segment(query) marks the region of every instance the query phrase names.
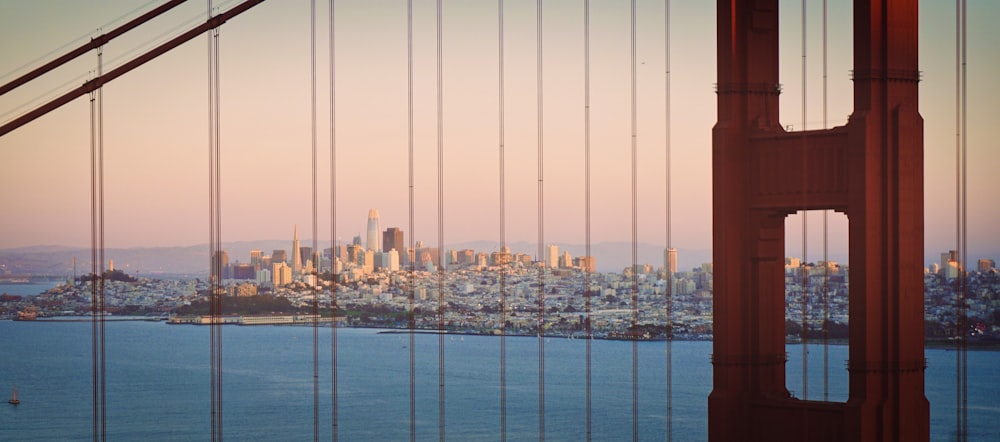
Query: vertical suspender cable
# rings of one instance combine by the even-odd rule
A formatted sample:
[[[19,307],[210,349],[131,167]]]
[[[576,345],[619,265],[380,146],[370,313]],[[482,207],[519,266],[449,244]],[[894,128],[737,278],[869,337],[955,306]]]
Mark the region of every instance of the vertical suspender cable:
[[[631,297],[632,319],[630,334],[632,342],[632,440],[638,441],[638,337],[639,331],[637,246],[637,135],[636,58],[636,0],[630,0],[630,90],[631,166],[631,256],[632,260],[631,285]]]
[[[91,269],[90,282],[91,286],[92,354],[92,426],[93,438],[95,442],[99,441],[100,425],[99,378],[100,374],[99,365],[99,317],[102,313],[99,307],[98,281],[99,275],[103,276],[103,272],[98,270],[100,261],[97,252],[97,188],[96,105],[96,90],[90,93],[90,133],[91,189]]]
[[[545,321],[545,270],[546,265],[544,257],[544,177],[543,96],[543,49],[542,0],[536,0],[536,75],[537,97],[537,173],[538,199],[537,203],[538,255],[543,264],[538,267],[539,286],[538,297],[538,407],[539,441],[544,441],[545,437]],[[552,257],[547,261],[552,262]]]
[[[968,324],[967,302],[969,295],[969,282],[968,263],[969,247],[968,184],[968,154],[969,134],[968,93],[969,89],[968,74],[968,54],[967,50],[968,42],[968,0],[962,0],[962,242],[961,246],[962,254],[961,276],[962,292],[962,322]],[[963,327],[962,335],[962,440],[969,440],[969,376],[968,329]]]
[[[504,0],[498,0],[498,99],[499,107],[498,112],[499,134],[499,195],[500,255],[499,269],[500,289],[500,409],[500,438],[501,442],[506,442],[506,393],[506,263],[504,253],[506,249],[505,224],[505,170],[504,147],[504,27]]]
[[[407,123],[408,145],[408,208],[410,239],[412,245],[415,236],[414,223],[414,144],[413,121],[413,23],[412,0],[407,0]],[[410,259],[408,287],[409,367],[409,415],[410,437],[411,442],[416,440],[415,395],[415,314],[414,310],[415,280],[415,261],[419,259],[415,248],[411,245],[410,249],[414,250],[414,259]]]
[[[436,92],[438,167],[437,199],[438,207],[438,254],[439,258],[438,279],[438,396],[439,442],[445,442],[445,352],[444,321],[445,307],[444,300],[446,263],[443,255],[444,251],[444,150],[443,99],[443,43],[442,0],[436,0]]]
[[[823,305],[823,321],[822,325],[823,349],[823,401],[829,401],[829,328],[830,313],[829,290],[829,275],[830,267],[828,251],[828,226],[829,210],[823,210],[823,248],[824,274],[822,291]],[[823,13],[822,34],[822,61],[823,65],[822,82],[822,111],[823,129],[827,129],[828,125],[827,104],[828,57],[827,44],[828,31],[827,8],[827,0],[823,0],[822,5]]]
[[[209,150],[210,250],[212,275],[210,277],[210,331],[211,349],[210,353],[211,363],[211,412],[212,442],[222,441],[223,418],[222,413],[221,323],[222,271],[221,226],[220,157],[219,58],[218,38],[220,30],[216,27],[208,32],[209,98]],[[214,15],[214,9],[210,0],[208,4],[208,13],[210,17]]]
[[[338,329],[337,318],[339,314],[338,293],[339,274],[337,264],[338,257],[337,242],[337,227],[336,132],[336,85],[335,0],[330,0],[328,6],[329,37],[330,113],[330,202],[331,282],[330,296],[331,324],[331,437],[334,442],[339,441],[338,414],[339,399],[338,388]]]
[[[808,235],[807,210],[804,206],[802,213],[802,260],[801,264],[802,278],[801,303],[801,323],[802,369],[802,399],[808,399],[808,311],[809,275],[807,253]],[[802,0],[802,92],[801,103],[803,143],[803,147],[807,147],[808,139],[805,133],[807,125],[807,15],[806,0]],[[802,156],[803,195],[808,195],[807,184],[807,150],[803,149]]]
[[[593,260],[591,248],[591,219],[590,174],[590,36],[590,0],[584,0],[584,123],[585,205],[585,252],[587,259],[584,271],[585,325],[586,341],[585,365],[586,389],[586,442],[592,441],[592,389],[591,385],[592,373],[591,365],[592,355],[591,298],[591,264]]]
[[[218,424],[217,408],[216,369],[215,346],[217,329],[215,325],[217,312],[216,307],[216,291],[219,283],[217,269],[219,265],[218,252],[215,247],[215,188],[214,184],[215,140],[214,136],[215,126],[214,79],[213,30],[207,31],[208,100],[209,166],[208,180],[209,190],[209,241],[210,263],[209,287],[210,313],[210,353],[211,399],[211,441],[217,442]],[[213,9],[212,0],[208,0],[208,9],[207,14],[210,19],[213,15]]]
[[[106,439],[105,362],[105,331],[104,327],[105,305],[104,249],[103,182],[103,100],[101,87],[90,93],[91,139],[91,255],[92,264],[91,285],[92,320],[92,413],[93,437],[95,441],[102,441]],[[102,70],[103,47],[98,47],[98,56],[96,77],[100,78]]]
[[[100,435],[102,441],[106,440],[106,344],[105,325],[106,307],[104,267],[105,255],[104,196],[104,153],[103,130],[103,86],[97,90],[97,137],[98,175],[98,236],[99,258],[101,273],[99,281],[99,338],[100,394]],[[98,53],[98,75],[102,75],[103,67],[103,48],[99,48]]]
[[[665,135],[665,206],[666,210],[665,219],[665,228],[666,248],[668,252],[673,247],[672,243],[671,180],[671,103],[670,76],[671,72],[670,55],[670,0],[665,0],[664,9],[664,45],[665,77],[664,81],[665,93],[665,115],[664,119]],[[667,275],[665,294],[666,302],[665,310],[666,316],[665,330],[666,336],[666,380],[666,438],[668,442],[672,441],[672,342],[673,338],[672,321],[672,303],[673,273],[668,259],[666,271]]]
[[[318,218],[317,195],[317,139],[316,54],[316,0],[310,0],[310,61],[311,109],[311,199],[312,231],[312,274],[314,278],[312,290],[313,297],[312,304],[312,361],[313,375],[312,379],[313,393],[313,440],[318,442],[319,436],[319,351],[318,347],[319,303],[319,288],[318,269],[320,264],[318,250]]]
[[[958,268],[958,275],[956,281],[957,324],[956,329],[957,338],[956,367],[956,440],[963,441],[968,440],[967,401],[967,338],[968,334],[967,301],[967,224],[966,161],[967,139],[967,5],[965,0],[957,0],[956,19],[957,23],[956,50],[956,129],[957,133],[956,148],[956,233]]]
[[[220,30],[217,26],[214,30],[213,63],[215,120],[214,142],[215,152],[214,172],[215,198],[215,250],[222,252],[221,225],[221,113],[220,55],[219,40]],[[217,268],[219,287],[215,295],[217,320],[213,322],[217,330],[215,343],[216,373],[217,380],[216,385],[217,392],[218,440],[223,440],[223,390],[222,367],[222,300],[224,293],[224,289],[221,284],[223,271],[221,258],[220,254],[220,264]]]

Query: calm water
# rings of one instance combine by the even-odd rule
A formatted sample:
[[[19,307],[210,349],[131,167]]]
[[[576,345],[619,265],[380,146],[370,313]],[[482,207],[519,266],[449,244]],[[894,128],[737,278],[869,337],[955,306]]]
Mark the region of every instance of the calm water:
[[[53,288],[62,283],[63,282],[36,282],[34,283],[20,283],[16,284],[0,283],[0,294],[4,294],[24,296],[28,296],[37,295],[52,288]]]
[[[205,440],[210,426],[208,328],[140,322],[107,323],[107,427],[109,440]],[[0,321],[0,390],[5,398],[10,384],[19,386],[21,406],[0,405],[0,440],[79,440],[91,438],[91,324]],[[224,327],[223,332],[225,437],[234,440],[307,440],[312,438],[312,368],[311,327]],[[409,438],[409,336],[404,334],[377,334],[375,330],[339,328],[339,433],[343,440],[405,440]],[[500,425],[498,338],[481,336],[446,337],[446,431],[450,440],[498,440]],[[550,339],[546,344],[546,438],[552,440],[582,440],[585,436],[585,340]],[[631,420],[631,342],[593,341],[593,440],[630,440]],[[673,347],[673,431],[677,440],[706,440],[706,398],[711,389],[710,342],[674,342]],[[537,339],[507,338],[508,436],[511,440],[537,439]],[[1000,410],[993,400],[1000,391],[1000,352],[969,352],[969,420],[972,440],[1000,440],[1000,429],[994,424]],[[639,343],[640,391],[640,439],[665,439],[665,343]],[[949,440],[954,423],[954,352],[928,349],[927,395],[932,405],[932,440]],[[417,430],[419,440],[437,440],[437,335],[417,335]],[[330,332],[321,328],[321,439],[330,439]],[[846,399],[846,346],[829,347],[831,400]],[[822,399],[822,346],[809,346],[809,399]],[[801,346],[789,346],[789,388],[801,397]]]

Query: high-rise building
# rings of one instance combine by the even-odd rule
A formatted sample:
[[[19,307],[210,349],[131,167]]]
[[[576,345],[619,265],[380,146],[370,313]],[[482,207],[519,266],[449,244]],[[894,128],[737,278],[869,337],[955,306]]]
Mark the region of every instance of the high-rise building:
[[[569,268],[573,267],[573,262],[572,257],[568,251],[564,251],[560,258],[559,265],[560,268]]]
[[[253,264],[245,263],[238,263],[231,266],[230,279],[252,280],[256,278],[256,269]]]
[[[280,287],[288,284],[292,282],[292,269],[283,262],[273,263],[271,274],[272,282],[275,287]]]
[[[292,270],[295,275],[301,272],[302,262],[300,254],[300,247],[299,238],[297,230],[297,225],[295,225],[294,230],[293,236],[292,259]]]
[[[254,266],[256,270],[261,268],[261,262],[262,254],[261,250],[257,249],[252,249],[250,252],[250,264]]]
[[[404,250],[404,236],[403,231],[396,227],[389,227],[383,232],[382,251],[387,252],[393,249],[397,250],[397,252]]]
[[[363,249],[360,245],[355,244],[351,244],[348,248],[347,255],[347,262],[354,264],[360,264],[362,259]]]
[[[671,274],[676,274],[678,266],[677,263],[677,250],[671,247],[665,250],[664,257],[664,269]]]
[[[282,249],[275,249],[272,253],[270,260],[272,264],[275,263],[287,263],[287,252]]]
[[[359,263],[365,274],[371,274],[374,270],[374,252],[371,250],[366,250],[360,254],[360,263]]]
[[[954,250],[949,250],[951,251],[940,253],[940,269],[947,269],[949,266],[949,261],[957,261],[957,252]]]
[[[400,261],[399,254],[397,250],[393,248],[388,253],[388,261],[387,268],[391,271],[398,271],[400,267]]]
[[[305,266],[308,261],[313,261],[313,265],[315,265],[315,261],[314,259],[312,247],[306,246],[300,246],[299,251],[300,258],[300,262]]]
[[[381,233],[379,214],[377,209],[370,209],[367,221],[367,237],[366,250],[377,251],[377,252],[384,251],[381,244],[380,231]]]
[[[211,262],[211,275],[214,276],[218,275],[221,279],[225,279],[229,277],[228,271],[229,263],[229,257],[227,252],[223,250],[217,250]],[[113,271],[113,263],[111,266]]]
[[[585,271],[592,273],[596,271],[595,259],[591,256],[583,256],[574,259],[575,263],[575,266]]]
[[[978,260],[978,270],[981,272],[988,272],[992,270],[996,267],[996,262],[992,259],[982,258]]]
[[[559,268],[559,249],[557,245],[550,244],[546,248],[546,254],[544,264],[546,267],[553,268]]]

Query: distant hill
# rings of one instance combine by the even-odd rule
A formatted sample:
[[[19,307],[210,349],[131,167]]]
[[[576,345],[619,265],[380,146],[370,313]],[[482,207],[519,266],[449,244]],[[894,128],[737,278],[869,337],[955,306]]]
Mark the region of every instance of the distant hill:
[[[168,247],[112,248],[105,249],[105,261],[114,259],[115,267],[131,275],[182,275],[203,276],[208,274],[208,244]],[[73,257],[77,258],[77,275],[90,273],[90,248],[43,245],[17,248],[0,249],[0,275],[26,275],[71,276],[73,272]],[[631,244],[627,242],[602,242],[591,245],[592,254],[596,257],[597,270],[601,272],[620,272],[631,264]],[[228,252],[230,262],[248,262],[251,249],[259,249],[267,256],[278,248],[290,253],[292,244],[290,240],[227,241],[222,247]],[[711,249],[692,249],[678,248],[679,271],[688,271],[712,260]],[[640,243],[637,252],[639,264],[650,264],[655,268],[663,264],[663,245]],[[474,241],[450,244],[445,247],[450,250],[471,249],[488,253],[499,249],[498,241]],[[525,253],[534,257],[539,252],[535,243],[521,241],[508,243],[513,253]],[[572,257],[583,256],[585,249],[584,244],[558,244],[561,253],[568,250]],[[846,256],[830,256],[831,260],[846,263]],[[934,262],[939,258],[935,255],[926,257],[927,262]],[[320,242],[319,249],[329,248],[329,242]],[[311,240],[302,240],[302,247],[311,246]],[[816,254],[811,260],[821,259]]]
[[[116,268],[130,275],[150,276],[161,275],[208,275],[208,244],[190,246],[127,248],[106,248],[104,254],[107,267],[107,260],[113,260]],[[91,253],[89,248],[44,245],[0,250],[0,274],[19,274],[69,276],[73,274],[73,259],[76,258],[76,274],[81,275],[91,272]],[[631,244],[623,242],[594,243],[591,248],[597,262],[598,272],[619,272],[631,264]],[[291,240],[261,240],[228,242],[223,244],[231,262],[248,262],[251,249],[258,249],[268,256],[276,249],[291,251]],[[689,250],[679,249],[679,260],[682,269],[686,270],[712,260],[710,250]],[[662,265],[663,257],[662,245],[639,244],[637,253],[640,265],[647,263],[657,267]],[[499,248],[498,242],[474,241],[447,245],[448,249],[460,250],[469,248],[489,253]],[[508,243],[513,253],[526,253],[533,256],[537,255],[537,245],[526,242]],[[567,251],[574,257],[584,255],[585,246],[577,244],[559,244],[560,252]],[[311,240],[303,240],[301,246],[311,246]],[[329,243],[320,243],[320,249],[327,248]]]

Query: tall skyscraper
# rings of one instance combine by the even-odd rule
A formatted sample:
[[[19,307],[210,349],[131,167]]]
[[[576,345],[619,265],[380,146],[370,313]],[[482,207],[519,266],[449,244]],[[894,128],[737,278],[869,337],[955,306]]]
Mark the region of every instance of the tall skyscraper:
[[[314,258],[314,253],[311,246],[299,246],[299,258],[304,267],[308,261],[312,261],[315,267],[316,262]]]
[[[271,263],[287,262],[287,252],[282,249],[275,249],[272,253],[270,259]]]
[[[940,268],[946,271],[949,269],[951,261],[952,262],[956,263],[953,265],[957,267],[958,255],[955,250],[951,250],[940,254]]]
[[[559,249],[557,245],[551,245],[551,244],[546,247],[545,266],[551,268],[559,268]]]
[[[211,275],[214,276],[218,275],[222,279],[228,278],[229,257],[227,252],[223,250],[217,250],[211,262]],[[110,270],[113,271],[113,260],[110,265]]]
[[[404,245],[404,236],[403,231],[396,227],[389,227],[383,232],[382,251],[387,252],[394,249],[399,253],[405,250]]]
[[[370,209],[367,222],[367,238],[366,249],[374,251],[383,251],[381,241],[380,232],[381,232],[379,216],[377,209]]]
[[[388,259],[387,268],[391,271],[398,271],[400,268],[400,255],[396,249],[391,249],[388,253],[387,251]]]
[[[255,270],[259,270],[261,267],[261,262],[262,254],[261,250],[257,249],[252,249],[250,252],[250,262],[255,268]]]
[[[664,268],[671,274],[676,274],[678,266],[677,263],[677,250],[671,247],[665,250],[664,259]]]
[[[293,273],[297,274],[301,272],[302,267],[302,263],[300,253],[300,247],[299,238],[297,230],[297,225],[295,225],[294,230],[293,238],[292,259],[292,269]]]

